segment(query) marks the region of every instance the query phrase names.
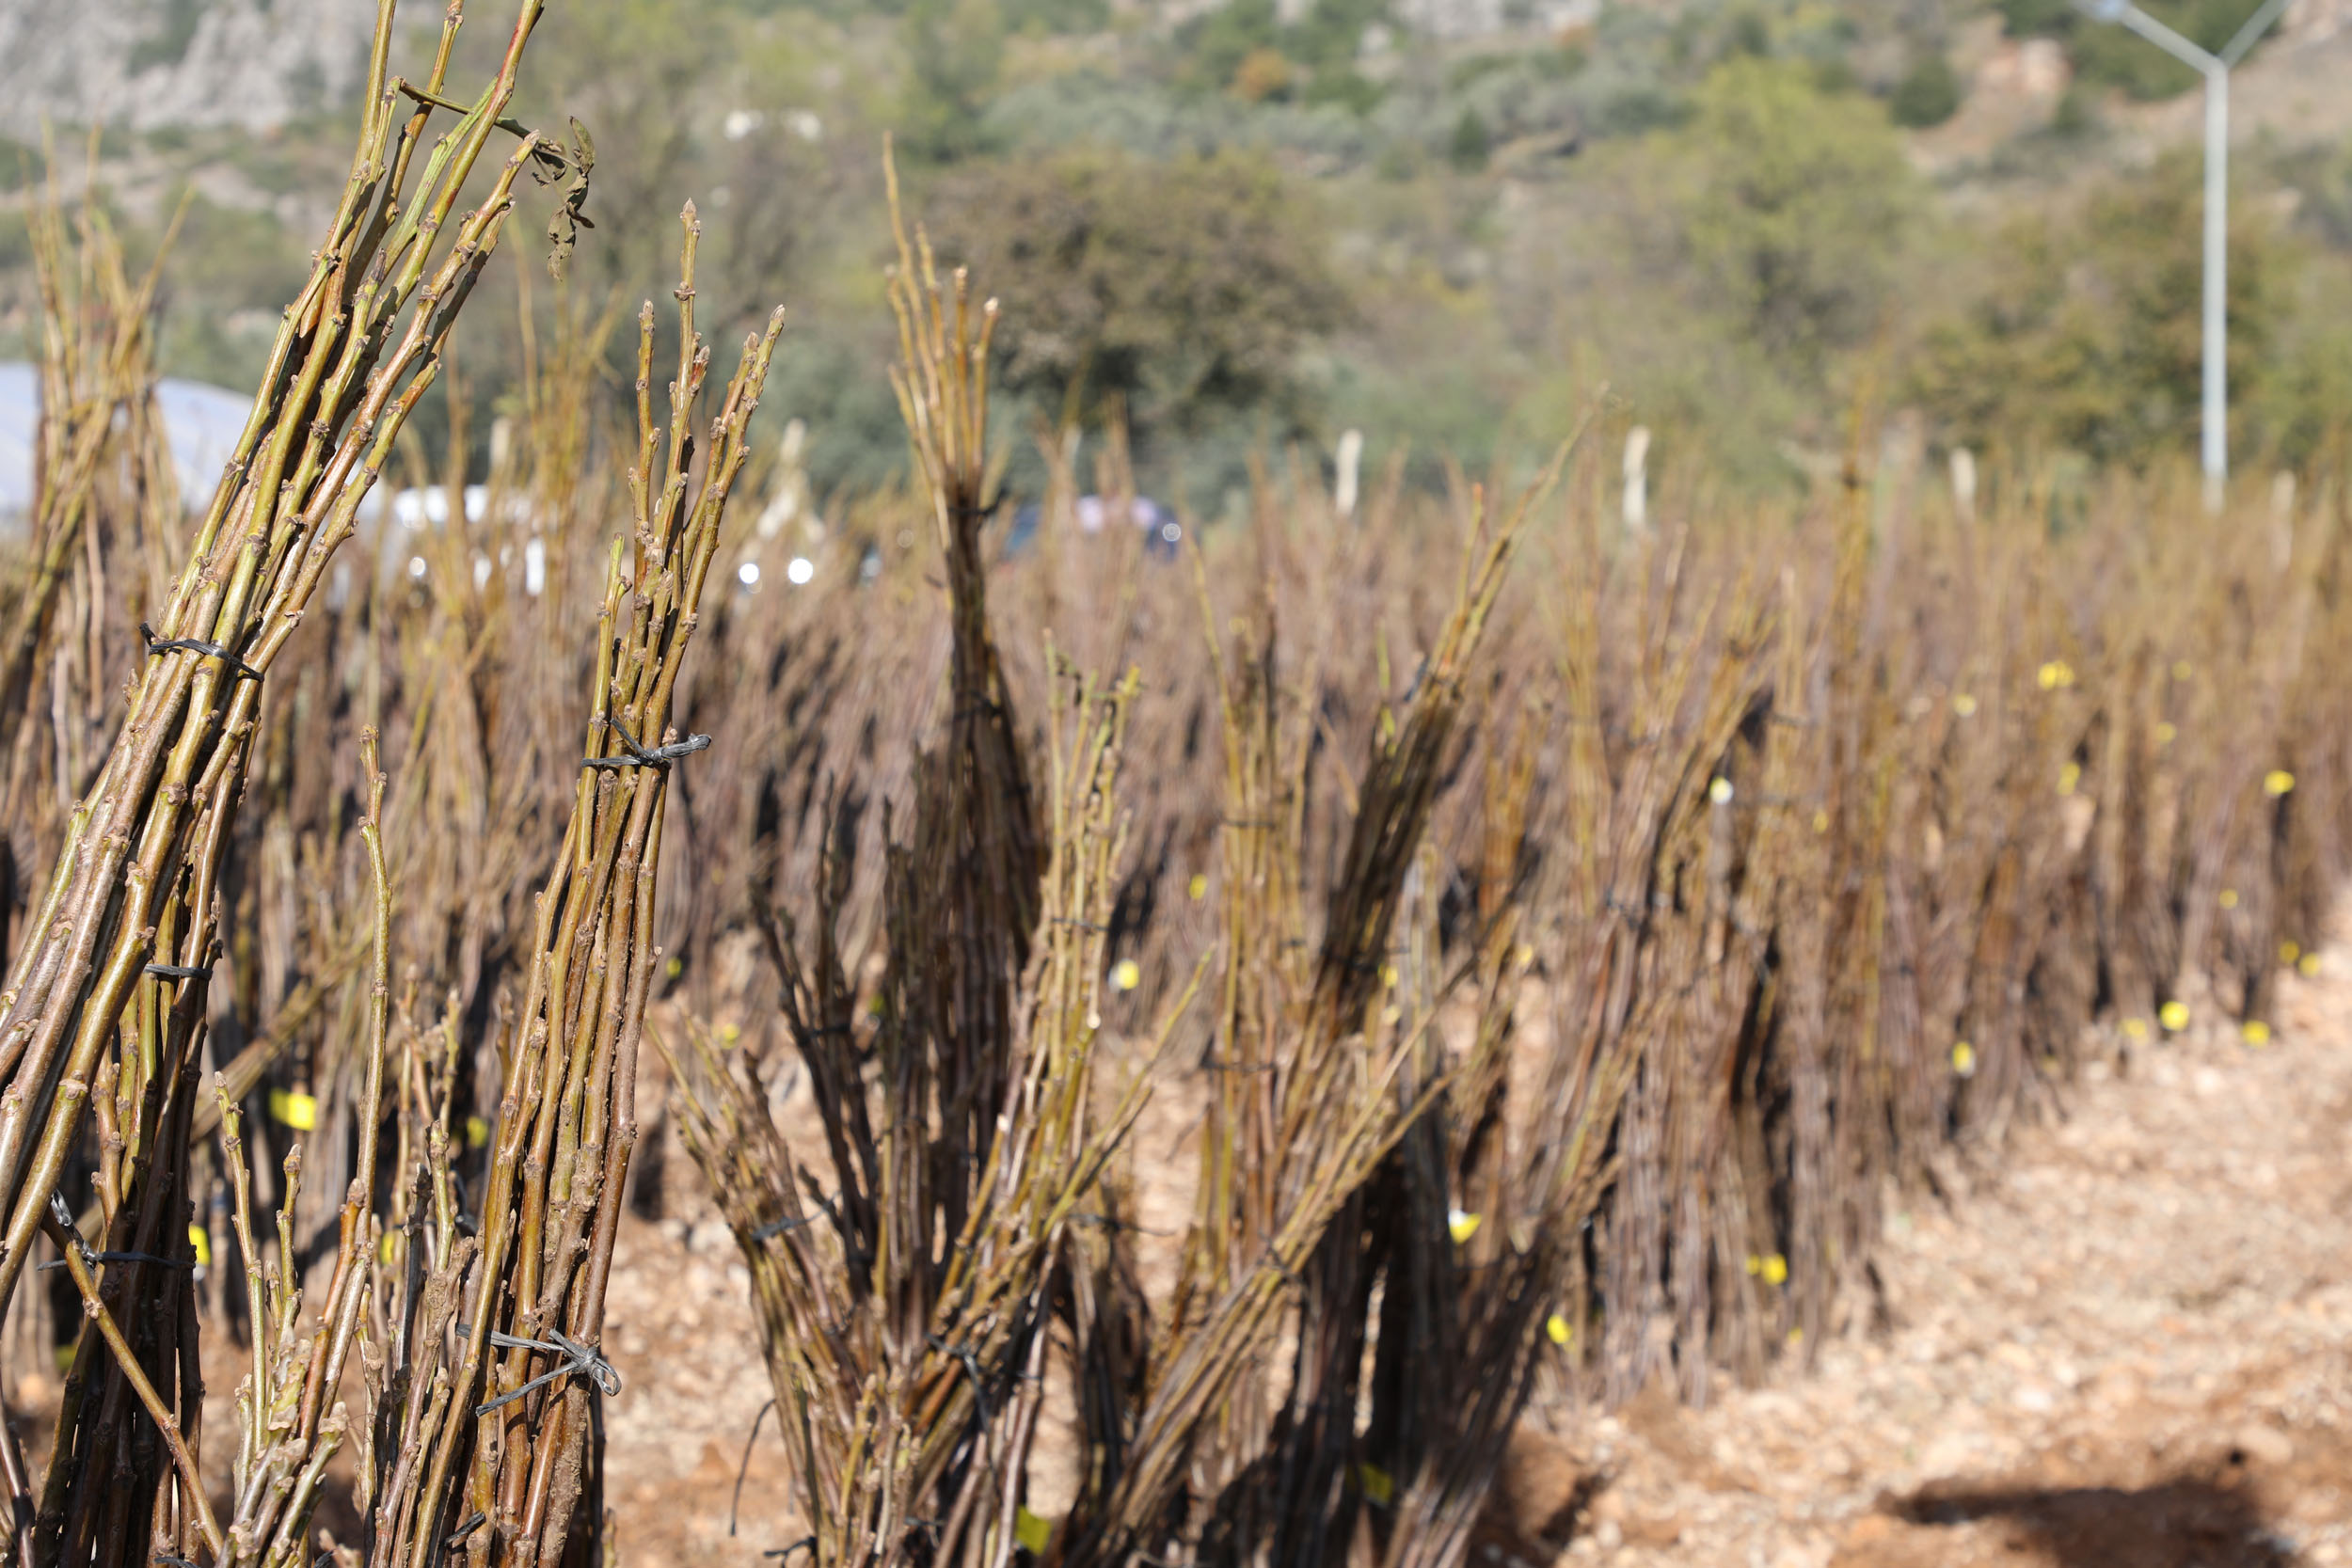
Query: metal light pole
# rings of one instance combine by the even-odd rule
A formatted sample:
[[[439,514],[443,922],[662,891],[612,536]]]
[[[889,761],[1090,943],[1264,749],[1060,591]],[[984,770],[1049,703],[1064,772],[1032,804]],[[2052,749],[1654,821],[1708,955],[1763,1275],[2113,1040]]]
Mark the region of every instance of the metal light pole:
[[[2203,232],[2201,462],[2207,511],[2220,510],[2227,475],[2226,277],[2229,72],[2282,12],[2289,0],[2267,0],[2217,55],[2124,0],[2074,0],[2077,8],[2098,21],[2124,25],[2201,73],[2206,92]]]

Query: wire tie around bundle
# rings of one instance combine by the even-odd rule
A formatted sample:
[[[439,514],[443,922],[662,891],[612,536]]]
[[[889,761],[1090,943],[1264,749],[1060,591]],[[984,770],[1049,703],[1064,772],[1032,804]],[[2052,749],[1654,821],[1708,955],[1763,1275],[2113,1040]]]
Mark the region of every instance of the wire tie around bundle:
[[[86,1247],[81,1250],[86,1264],[126,1262],[146,1262],[168,1268],[186,1268],[190,1266],[186,1260],[171,1259],[150,1253],[135,1251],[91,1251]],[[35,1265],[37,1273],[65,1267],[65,1260],[60,1259]]]
[[[148,622],[140,622],[138,627],[149,657],[159,657],[167,652],[183,650],[220,659],[235,673],[246,678],[257,680],[263,678],[262,673],[220,643],[194,638],[157,639]]]
[[[619,1393],[622,1386],[618,1371],[595,1349],[573,1339],[559,1331],[550,1330],[546,1341],[513,1336],[492,1330],[487,1338],[497,1348],[542,1351],[565,1357],[556,1368],[476,1408],[476,1417],[485,1416],[540,1387],[576,1372],[586,1374],[599,1393],[612,1398]]]
[[[81,1234],[71,1208],[61,1192],[53,1191],[50,1197],[50,1211],[52,1218],[79,1255],[86,1267],[94,1266],[99,1257]]]
[[[1069,1217],[1073,1223],[1094,1226],[1108,1231],[1122,1231],[1165,1238],[1176,1235],[1174,1231],[1152,1228],[1134,1222],[1101,1213],[1080,1212],[1072,1213]]]
[[[615,769],[638,767],[665,768],[677,758],[707,749],[712,744],[712,736],[701,734],[689,735],[684,740],[650,749],[641,746],[615,717],[609,721],[610,726],[627,749],[626,755],[583,758],[582,767],[592,769]]]
[[[797,1217],[781,1218],[755,1228],[750,1234],[750,1239],[755,1241],[768,1239],[804,1227],[821,1217],[832,1217],[838,1221],[838,1216],[831,1201],[820,1196],[816,1199],[817,1207]]]
[[[156,963],[150,963],[144,966],[143,974],[167,979],[189,979],[209,977],[213,972],[212,966],[188,966]]]
[[[993,1419],[993,1413],[984,1376],[977,1354],[969,1346],[950,1344],[938,1335],[931,1334],[925,1336],[929,1344],[960,1363],[972,1382],[982,1425]]]

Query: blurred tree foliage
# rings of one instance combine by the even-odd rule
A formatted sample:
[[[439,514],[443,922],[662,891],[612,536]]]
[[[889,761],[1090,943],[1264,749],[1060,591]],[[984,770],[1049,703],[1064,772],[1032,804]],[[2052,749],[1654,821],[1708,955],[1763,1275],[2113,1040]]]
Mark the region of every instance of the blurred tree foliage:
[[[994,0],[911,0],[904,20],[907,86],[897,114],[899,144],[912,158],[945,164],[988,150],[980,119],[1001,72],[1006,20]]]
[[[2074,212],[2015,219],[1984,248],[1976,294],[1926,330],[1912,373],[1912,391],[1946,439],[2019,455],[2059,448],[2134,467],[2188,450],[2199,430],[2201,363],[2201,198],[2196,160],[2177,153],[2142,174],[2104,186]],[[2244,200],[2233,206],[2229,242],[2228,306],[2233,451],[2292,463],[2309,459],[2352,387],[2346,362],[2345,295],[2341,271],[2318,268],[2312,245],[2288,233],[2264,207]]]
[[[1674,156],[1680,162],[1681,218],[1692,262],[1709,293],[1730,315],[1738,330],[1807,377],[1818,376],[1832,354],[1866,339],[1882,322],[1896,264],[1924,199],[1882,105],[1857,93],[1823,93],[1801,64],[1741,55],[1715,69],[1697,94],[1695,119],[1675,136]]]
[[[1121,400],[1139,436],[1193,436],[1242,411],[1266,413],[1279,438],[1298,426],[1306,411],[1295,362],[1302,348],[1349,320],[1348,297],[1331,269],[1314,198],[1263,158],[1235,151],[1155,164],[1104,150],[1079,150],[1031,162],[977,166],[942,183],[929,213],[943,252],[967,264],[1004,303],[1002,384],[1051,405],[1094,409],[1108,396]]]
[[[1390,21],[1389,0],[1311,0],[1293,21],[1284,22],[1274,0],[1231,0],[1201,13],[1177,29],[1178,79],[1194,91],[1229,91],[1249,102],[1295,98],[1310,103],[1336,103],[1359,112],[1368,111],[1382,94],[1357,68],[1366,30]]]
[[[1914,129],[1931,128],[1947,121],[1958,112],[1964,93],[1960,76],[1946,55],[1934,51],[1917,60],[1893,88],[1888,99],[1888,114],[1898,125]]]
[[[2155,45],[2121,26],[2084,17],[2069,0],[1995,0],[2007,31],[2012,36],[2049,36],[2065,40],[2079,81],[2121,89],[2135,99],[2153,100],[2172,97],[2198,85],[2198,73]],[[2138,0],[2144,11],[2211,52],[2223,48],[2265,0]]]
[[[2081,72],[2056,122],[1930,177],[1915,170],[1904,136],[1961,106],[1956,40],[1984,0],[1705,0],[1602,6],[1586,27],[1553,33],[1526,0],[1502,0],[1528,26],[1456,44],[1414,33],[1398,0],[1227,0],[1169,26],[1121,0],[704,0],[685,26],[674,0],[568,0],[544,25],[517,114],[533,124],[580,114],[599,153],[590,215],[568,281],[574,309],[630,310],[668,275],[681,200],[700,207],[705,320],[729,333],[781,297],[794,311],[769,395],[777,419],[807,421],[806,461],[818,496],[867,490],[900,470],[906,451],[888,388],[879,147],[895,131],[914,210],[1005,304],[1003,384],[1025,404],[998,426],[1024,485],[1030,419],[1124,405],[1146,484],[1219,510],[1257,455],[1294,437],[1311,454],[1360,427],[1375,457],[1412,442],[1414,483],[1442,483],[1448,457],[1478,468],[1547,445],[1606,381],[1622,411],[1735,489],[1805,483],[1867,365],[1951,440],[2050,446],[2124,462],[2194,450],[2197,337],[2195,170],[2129,171],[2093,108],[2119,90],[2154,96],[2186,84],[2158,49],[2054,0],[1994,0],[2010,33],[2058,37]],[[166,366],[233,385],[252,381],[310,233],[341,194],[341,136],[296,125],[264,135],[197,127],[101,135],[102,185],[125,190],[124,230],[154,237],[184,183],[202,188],[166,278]],[[2258,144],[2236,166],[2236,450],[2294,459],[2326,440],[2328,410],[2352,404],[2352,154]],[[522,357],[515,309],[484,315],[460,348],[468,388],[486,412]],[[0,211],[0,332],[23,340],[30,284],[21,224]],[[2257,0],[2144,0],[2209,46],[2225,41]],[[516,252],[488,282],[514,300],[524,270],[543,335],[556,302],[536,257]],[[469,28],[459,49],[494,55],[503,37]],[[28,162],[0,146],[0,186]]]

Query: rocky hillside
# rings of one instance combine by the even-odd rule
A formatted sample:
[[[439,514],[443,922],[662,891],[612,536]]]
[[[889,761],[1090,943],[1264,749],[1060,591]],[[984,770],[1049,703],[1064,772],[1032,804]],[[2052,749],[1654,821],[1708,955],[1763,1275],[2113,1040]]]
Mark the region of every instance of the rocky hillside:
[[[0,132],[21,141],[37,141],[43,121],[62,127],[102,123],[146,131],[170,126],[234,125],[258,130],[332,103],[356,89],[362,77],[374,5],[364,0],[0,0]]]

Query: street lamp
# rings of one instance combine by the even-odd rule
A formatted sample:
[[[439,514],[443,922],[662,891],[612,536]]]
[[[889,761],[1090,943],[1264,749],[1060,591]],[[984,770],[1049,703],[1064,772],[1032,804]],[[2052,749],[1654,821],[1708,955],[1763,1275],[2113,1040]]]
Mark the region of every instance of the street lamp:
[[[2207,511],[2219,511],[2228,470],[2226,419],[2226,258],[2229,72],[2282,12],[2288,0],[2267,0],[2217,54],[2209,52],[2125,0],[2074,0],[2077,8],[2097,21],[2124,25],[2201,73],[2206,94],[2203,225],[2201,460]]]

